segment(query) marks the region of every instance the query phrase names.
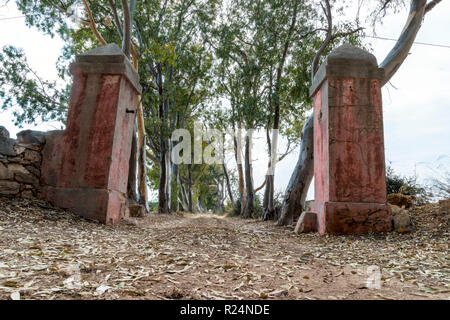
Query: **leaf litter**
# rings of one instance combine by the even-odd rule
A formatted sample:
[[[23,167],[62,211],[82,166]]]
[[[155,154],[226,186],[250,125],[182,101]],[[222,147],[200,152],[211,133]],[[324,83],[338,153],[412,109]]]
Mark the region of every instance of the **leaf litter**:
[[[207,214],[181,214],[163,215],[153,214],[137,219],[135,224],[123,222],[115,226],[106,226],[54,207],[42,200],[0,198],[0,299],[309,299],[450,299],[449,219],[439,214],[438,206],[433,204],[415,208],[410,212],[415,228],[411,233],[398,233],[340,236],[309,234],[294,235],[291,227],[277,227],[273,223]],[[368,268],[376,266],[379,271],[380,288],[368,287]]]

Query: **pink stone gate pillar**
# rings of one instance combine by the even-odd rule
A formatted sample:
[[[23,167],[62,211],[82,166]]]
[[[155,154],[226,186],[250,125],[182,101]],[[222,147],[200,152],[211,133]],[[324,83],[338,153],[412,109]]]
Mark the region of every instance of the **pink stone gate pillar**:
[[[380,83],[384,70],[379,68],[375,57],[366,51],[350,45],[343,45],[332,52],[317,72],[310,93],[313,99],[314,111],[314,175],[315,199],[311,205],[311,210],[317,214],[318,230],[321,235],[327,232],[333,234],[358,234],[370,232],[386,232],[392,229],[390,208],[386,202],[385,165],[383,127],[381,90]]]
[[[138,96],[141,90],[137,73],[117,45],[110,44],[89,51],[76,57],[76,62],[70,65],[73,81],[66,130],[53,132],[48,138],[43,152],[42,175],[43,188],[41,196],[57,206],[69,209],[85,217],[109,224],[114,224],[125,215],[128,172]]]

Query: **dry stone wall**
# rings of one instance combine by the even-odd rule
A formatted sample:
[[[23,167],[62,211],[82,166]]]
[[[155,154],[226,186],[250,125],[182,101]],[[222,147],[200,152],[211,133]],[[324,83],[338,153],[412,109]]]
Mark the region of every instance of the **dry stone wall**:
[[[42,150],[45,143],[45,137],[47,133],[43,132],[27,130],[21,132],[17,134],[17,140],[11,139],[9,133],[4,127],[0,126],[0,196],[18,197],[29,198],[38,196],[40,185],[42,154]]]

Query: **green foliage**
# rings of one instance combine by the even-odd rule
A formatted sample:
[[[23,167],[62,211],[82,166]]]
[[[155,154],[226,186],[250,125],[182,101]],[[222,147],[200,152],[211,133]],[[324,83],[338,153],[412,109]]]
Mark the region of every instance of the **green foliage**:
[[[264,212],[264,208],[262,202],[261,196],[259,194],[255,194],[255,200],[253,214],[252,218],[256,219],[260,219]]]
[[[65,121],[66,117],[70,88],[69,86],[63,89],[58,88],[56,82],[52,82],[41,79],[29,65],[23,51],[11,46],[5,46],[0,54],[0,97],[2,101],[2,109],[7,109],[12,108],[15,119],[15,124],[20,125],[23,123],[32,123],[39,119],[43,121],[50,121],[52,120]]]
[[[149,204],[149,212],[157,212],[158,210],[158,202],[151,202],[147,203]]]

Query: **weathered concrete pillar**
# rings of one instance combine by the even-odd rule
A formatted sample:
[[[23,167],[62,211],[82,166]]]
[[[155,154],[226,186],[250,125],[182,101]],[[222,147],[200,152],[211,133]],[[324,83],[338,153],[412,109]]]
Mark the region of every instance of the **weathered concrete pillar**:
[[[138,95],[141,91],[137,73],[117,45],[109,44],[77,56],[75,62],[70,67],[73,80],[66,130],[52,133],[48,138],[43,152],[42,179],[43,186],[42,197],[60,207],[67,208],[85,217],[97,220],[104,223],[113,224],[125,215],[128,172],[132,137],[135,119]]]
[[[349,45],[343,45],[332,52],[317,72],[310,93],[313,98],[314,110],[314,161],[315,199],[310,209],[317,214],[318,228],[319,233],[346,234],[390,231],[392,227],[390,207],[386,203],[385,165],[381,90],[380,81],[383,76],[383,69],[379,69],[376,59],[373,55],[359,48]]]

